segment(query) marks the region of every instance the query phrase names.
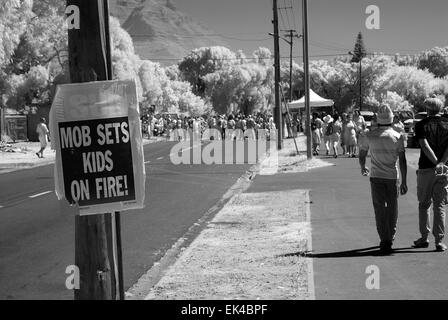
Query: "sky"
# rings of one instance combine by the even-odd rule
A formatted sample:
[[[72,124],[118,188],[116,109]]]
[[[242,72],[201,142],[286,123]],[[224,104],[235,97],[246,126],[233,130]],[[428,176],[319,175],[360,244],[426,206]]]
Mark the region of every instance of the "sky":
[[[448,0],[308,0],[310,55],[312,59],[326,58],[328,55],[345,54],[353,49],[358,32],[362,32],[367,51],[371,53],[378,52],[393,54],[413,54],[439,46],[448,46]],[[260,46],[269,48],[273,52],[274,43],[269,33],[273,33],[273,9],[272,0],[173,0],[177,8],[210,28],[210,33],[219,34],[233,52],[241,48],[248,56]],[[302,0],[278,0],[279,14],[279,26],[281,30],[295,29],[302,35]],[[371,30],[366,27],[367,14],[366,9],[370,4],[379,7],[380,30]],[[302,50],[301,40],[295,39],[293,55],[296,60],[301,60]],[[281,39],[281,57],[289,57],[289,46]]]

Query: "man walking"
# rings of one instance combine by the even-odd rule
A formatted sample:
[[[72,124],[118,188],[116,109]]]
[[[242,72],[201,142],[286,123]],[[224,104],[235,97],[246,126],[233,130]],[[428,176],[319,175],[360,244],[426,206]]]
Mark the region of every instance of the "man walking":
[[[443,106],[442,100],[431,98],[425,101],[428,117],[416,124],[416,138],[418,139],[421,149],[419,164],[419,169],[417,172],[417,195],[419,203],[419,226],[421,238],[414,242],[414,248],[427,248],[429,245],[428,236],[431,230],[429,222],[430,209],[431,203],[433,206],[433,225],[432,232],[435,238],[435,246],[437,251],[446,251],[447,247],[443,242],[445,231],[445,209],[444,207],[447,203],[447,194],[448,182],[446,172],[446,166],[448,159],[448,119],[440,116]]]
[[[44,118],[40,118],[40,122],[37,126],[36,131],[38,134],[38,136],[40,143],[41,148],[40,149],[36,154],[39,158],[43,158],[43,151],[44,151],[46,147],[48,142],[49,130],[46,125],[46,119]]]
[[[404,145],[404,137],[392,129],[393,118],[393,114],[390,108],[383,104],[379,109],[377,117],[378,128],[372,128],[372,131],[368,132],[360,147],[360,156],[359,160],[362,175],[366,176],[370,173],[371,194],[375,213],[376,223],[377,230],[380,238],[380,251],[383,255],[392,253],[392,245],[396,234],[398,215],[398,199],[399,193],[398,188],[399,172],[397,166],[397,160],[399,160],[399,164],[401,176],[401,182],[400,191],[401,195],[405,195],[408,191],[407,182],[407,164]],[[366,166],[366,159],[369,149],[371,154],[371,173]]]

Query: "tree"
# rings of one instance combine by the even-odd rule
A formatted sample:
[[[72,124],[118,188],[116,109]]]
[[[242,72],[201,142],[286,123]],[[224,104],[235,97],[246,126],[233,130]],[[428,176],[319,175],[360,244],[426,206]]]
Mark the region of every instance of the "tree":
[[[387,91],[387,93],[381,97],[381,103],[384,104],[388,105],[392,110],[393,111],[412,111],[413,107],[410,103],[397,93],[392,91]]]
[[[359,32],[357,37],[353,53],[353,56],[351,62],[354,63],[358,63],[367,55],[364,43],[363,37],[361,32]]]
[[[0,68],[1,68],[10,61],[9,60],[20,41],[20,37],[26,29],[28,20],[32,14],[31,10],[32,8],[32,0],[23,1],[19,0],[2,0],[0,3]]]
[[[260,47],[254,51],[252,55],[253,55],[254,58],[256,63],[266,66],[272,65],[273,63],[273,56],[271,52],[268,48],[262,47]]]
[[[271,68],[257,63],[247,63],[231,66],[208,75],[204,77],[207,86],[206,95],[208,96],[215,112],[222,114],[229,112],[228,108],[231,103],[237,103],[245,114],[249,114],[266,108],[269,103],[273,85]]]
[[[442,78],[448,75],[448,47],[435,47],[428,51],[423,52],[419,57],[418,66],[419,69],[427,69],[437,77]]]
[[[426,70],[421,70],[415,67],[409,66],[404,67],[402,66],[396,66],[388,69],[381,82],[376,92],[378,97],[387,93],[387,91],[393,91],[401,96],[416,108],[416,112],[423,108],[423,102],[428,96],[434,93],[435,89],[434,85],[436,82],[433,74]]]
[[[218,70],[220,70],[235,63],[236,61],[236,55],[230,50],[221,46],[216,46],[214,47],[204,47],[197,49],[195,49],[179,63],[179,68],[183,80],[188,81],[192,86],[194,93],[203,97],[205,93],[203,86],[203,77]]]

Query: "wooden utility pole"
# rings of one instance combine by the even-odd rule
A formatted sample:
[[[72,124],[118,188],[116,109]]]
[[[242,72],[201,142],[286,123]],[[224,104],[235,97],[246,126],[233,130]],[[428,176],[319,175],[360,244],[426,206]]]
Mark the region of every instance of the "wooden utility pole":
[[[115,214],[106,213],[101,215],[75,216],[75,261],[80,273],[80,288],[75,291],[75,300],[114,300],[120,297],[118,275],[119,266],[115,262],[114,256],[116,241],[114,232],[116,228]],[[85,1],[81,0],[67,0],[67,6],[74,5],[79,8],[80,16],[80,29],[68,29],[69,60],[70,78],[72,83],[107,80],[112,80],[110,50],[108,0]]]
[[[359,83],[360,90],[359,105],[359,111],[362,111],[362,79],[362,61],[363,57],[361,55],[359,63],[359,78],[360,84]]]
[[[290,94],[289,99],[290,103],[293,99],[292,80],[292,73],[293,55],[292,57],[293,51],[293,37],[295,37],[294,32],[295,34],[296,30],[284,30],[285,32],[289,32],[283,36],[288,37],[289,37],[289,41],[285,41],[289,44],[290,48],[290,61],[289,80]]]
[[[274,35],[274,54],[275,80],[275,103],[274,116],[275,122],[277,129],[277,146],[278,150],[281,150],[283,146],[283,128],[282,113],[280,99],[280,93],[279,89],[280,79],[280,59],[279,38],[278,11],[277,0],[273,0],[273,13]]]
[[[5,127],[6,123],[5,119],[6,101],[6,96],[3,94],[2,93],[0,104],[1,102],[0,111],[0,140],[1,142],[6,134],[6,129]]]
[[[307,0],[303,0],[303,49],[304,71],[305,97],[306,122],[307,150],[307,156],[308,160],[313,159],[312,152],[312,145],[311,126],[310,115],[311,117],[310,102],[310,86],[309,63],[309,52],[308,48],[309,44],[308,35],[308,4]]]

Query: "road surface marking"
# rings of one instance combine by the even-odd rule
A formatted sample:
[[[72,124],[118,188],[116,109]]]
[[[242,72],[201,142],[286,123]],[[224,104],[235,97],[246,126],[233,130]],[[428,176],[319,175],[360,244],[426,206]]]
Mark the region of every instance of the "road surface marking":
[[[148,164],[152,162],[150,161],[147,161],[143,163]]]
[[[0,209],[4,207],[0,205]]]
[[[47,194],[53,192],[51,191],[46,191],[44,192],[30,196],[28,197],[30,198],[34,198]]]
[[[158,158],[157,159],[157,160],[161,160],[165,157],[160,157]]]
[[[183,152],[182,153],[198,147],[200,146],[198,145],[197,145],[193,147],[189,147],[185,149],[180,150],[179,152]],[[177,154],[179,153],[174,152],[170,154],[170,157],[175,156],[179,155]]]

